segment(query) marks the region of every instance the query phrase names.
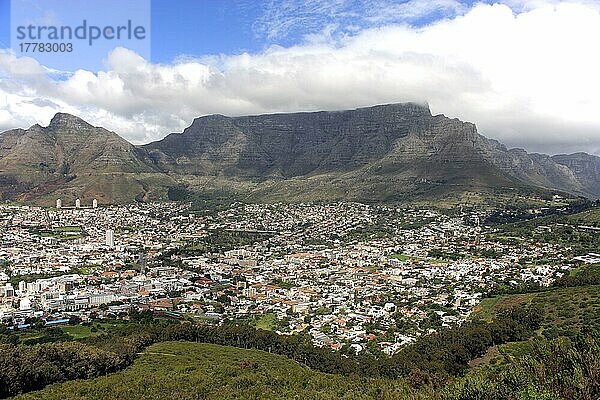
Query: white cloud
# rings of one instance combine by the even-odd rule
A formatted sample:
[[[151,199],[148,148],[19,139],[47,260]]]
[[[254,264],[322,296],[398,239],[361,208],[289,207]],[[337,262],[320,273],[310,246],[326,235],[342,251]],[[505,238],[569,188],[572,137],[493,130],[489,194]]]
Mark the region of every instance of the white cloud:
[[[0,129],[48,122],[55,111],[72,112],[97,125],[105,126],[138,143],[154,140],[185,127],[197,116],[213,113],[240,115],[251,113],[349,108],[389,102],[428,101],[434,112],[476,122],[481,133],[515,146],[554,153],[581,150],[600,153],[600,53],[594,50],[595,39],[600,37],[600,10],[596,3],[512,1],[509,5],[477,5],[462,15],[426,26],[390,25],[360,31],[354,35],[334,36],[328,31],[312,36],[303,44],[285,48],[274,46],[260,53],[179,60],[169,65],[153,64],[126,49],[115,49],[106,60],[107,70],[97,73],[81,70],[57,80],[33,59],[17,58],[8,52],[0,53]],[[439,0],[438,7],[454,7],[454,1]]]

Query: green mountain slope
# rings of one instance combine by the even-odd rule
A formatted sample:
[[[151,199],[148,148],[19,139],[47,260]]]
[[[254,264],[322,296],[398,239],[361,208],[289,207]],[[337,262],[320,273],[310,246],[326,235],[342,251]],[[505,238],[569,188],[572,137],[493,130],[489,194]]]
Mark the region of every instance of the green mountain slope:
[[[17,129],[0,134],[0,197],[52,204],[56,198],[62,198],[65,204],[72,203],[76,197],[88,203],[95,197],[102,203],[117,203],[155,198],[169,186],[174,184],[172,179],[161,173],[153,166],[145,162],[140,155],[140,150],[116,134],[100,127],[95,127],[77,117],[58,112],[47,127],[36,125],[27,130]]]
[[[184,342],[167,342],[150,346],[135,362],[133,366],[121,372],[90,380],[68,382],[50,386],[43,390],[14,398],[17,399],[73,400],[172,399],[183,400],[200,399],[381,399],[420,398],[410,395],[408,387],[400,381],[383,379],[346,377],[313,371],[284,357],[256,350],[248,350],[216,345]]]

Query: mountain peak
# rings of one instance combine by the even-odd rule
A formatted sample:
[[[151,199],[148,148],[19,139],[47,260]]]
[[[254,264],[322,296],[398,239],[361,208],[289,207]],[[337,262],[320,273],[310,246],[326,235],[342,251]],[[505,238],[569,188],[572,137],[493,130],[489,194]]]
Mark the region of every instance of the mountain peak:
[[[370,113],[391,114],[396,113],[412,117],[425,116],[430,117],[432,116],[428,102],[419,103],[417,102],[404,102],[402,103],[391,103],[340,110],[320,111],[281,112],[266,114],[252,114],[238,117],[219,114],[209,114],[195,118],[193,122],[217,122],[228,121],[234,119],[240,119],[256,117],[260,118],[294,116],[322,115],[327,114],[354,113]]]
[[[52,118],[47,128],[51,129],[62,128],[78,128],[91,127],[91,125],[82,119],[78,117],[71,114],[59,112]]]

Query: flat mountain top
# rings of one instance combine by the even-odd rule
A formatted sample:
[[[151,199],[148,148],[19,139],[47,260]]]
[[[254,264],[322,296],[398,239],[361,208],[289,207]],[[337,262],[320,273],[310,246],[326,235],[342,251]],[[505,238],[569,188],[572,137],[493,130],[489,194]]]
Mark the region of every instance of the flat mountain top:
[[[36,125],[26,130],[16,129],[0,133],[0,193],[4,198],[48,202],[57,197],[68,199],[99,197],[100,202],[124,202],[137,200],[166,199],[169,188],[184,186],[190,192],[225,192],[234,197],[251,201],[318,201],[341,200],[368,201],[405,201],[452,198],[456,201],[470,201],[513,192],[550,196],[552,191],[590,197],[600,196],[600,158],[581,153],[551,157],[506,147],[479,134],[474,124],[431,113],[426,104],[402,103],[359,108],[354,110],[286,113],[232,117],[212,115],[197,118],[182,133],[173,133],[158,141],[135,147],[114,133],[65,113],[58,113],[46,128]]]

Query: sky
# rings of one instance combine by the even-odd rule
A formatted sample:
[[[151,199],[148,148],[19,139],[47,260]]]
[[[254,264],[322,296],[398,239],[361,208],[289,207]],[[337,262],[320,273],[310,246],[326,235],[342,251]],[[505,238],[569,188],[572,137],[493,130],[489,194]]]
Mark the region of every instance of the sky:
[[[107,127],[134,143],[146,143],[183,130],[198,116],[216,113],[233,116],[260,113],[347,109],[378,104],[413,101],[428,103],[432,112],[476,123],[480,133],[514,147],[551,154],[584,151],[600,155],[600,55],[596,43],[600,33],[600,1],[513,0],[480,2],[449,0],[130,0],[126,2],[88,1],[80,8],[74,0],[35,0],[47,8],[35,22],[74,23],[83,16],[100,25],[117,24],[128,19],[145,26],[147,34],[143,41],[106,41],[76,48],[87,53],[41,55],[20,53],[14,44],[15,27],[34,13],[24,5],[34,0],[14,0],[11,16],[11,0],[0,0],[0,131],[39,124],[46,126],[56,112],[69,112],[99,126]],[[90,6],[116,2],[98,12]]]

